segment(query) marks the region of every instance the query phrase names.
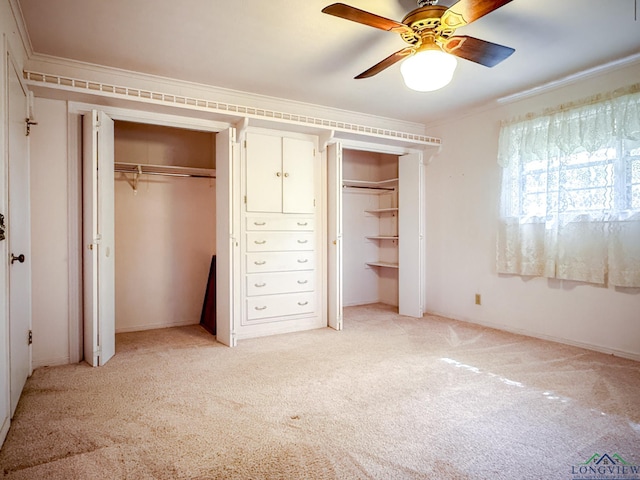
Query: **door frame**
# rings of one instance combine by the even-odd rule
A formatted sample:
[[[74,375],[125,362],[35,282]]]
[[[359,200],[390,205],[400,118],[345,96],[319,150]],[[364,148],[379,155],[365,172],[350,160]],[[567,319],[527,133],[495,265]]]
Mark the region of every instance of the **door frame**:
[[[390,145],[354,140],[346,140],[334,138],[327,143],[337,150],[340,161],[343,161],[345,150],[353,150],[394,155],[398,155],[400,163],[402,155],[417,155],[422,166],[421,171],[419,201],[424,198],[425,151],[421,149]],[[338,223],[342,217],[342,211],[336,212],[336,208],[342,208],[342,202],[335,198],[328,198],[327,220],[329,225],[336,225],[336,228],[328,231],[336,230],[340,238],[331,238],[327,235],[327,250],[332,251],[334,245],[332,241],[337,240],[339,248],[335,249],[331,257],[337,264],[328,265],[327,271],[329,277],[327,284],[336,285],[342,290],[344,283],[343,278],[333,279],[330,275],[343,275],[342,260],[342,230]],[[342,291],[338,292],[329,287],[327,294],[327,304],[330,308],[329,316],[333,314],[333,318],[328,318],[328,326],[338,330],[342,329],[343,325],[342,304]],[[421,251],[419,258],[420,282],[419,293],[420,309],[423,314],[426,308],[424,287],[426,283],[426,277],[425,252]],[[329,181],[335,181],[340,183],[328,189],[330,195],[342,195],[342,167],[334,178],[328,178]],[[424,250],[425,238],[424,205],[419,219],[420,243]],[[324,152],[329,156],[328,149]]]
[[[82,116],[91,114],[92,110],[102,111],[114,120],[218,133],[234,126],[230,123],[172,114],[160,113],[143,110],[108,106],[79,102],[69,102],[67,110],[68,120],[68,173],[69,257],[69,363],[79,363],[83,357],[83,306],[82,273],[83,244],[82,239],[82,167],[83,163],[82,148]],[[234,194],[233,203],[240,201]]]

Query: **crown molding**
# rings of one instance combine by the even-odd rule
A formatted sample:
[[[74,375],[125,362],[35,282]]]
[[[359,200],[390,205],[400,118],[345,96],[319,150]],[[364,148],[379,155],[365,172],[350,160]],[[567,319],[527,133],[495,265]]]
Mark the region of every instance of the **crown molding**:
[[[57,76],[74,78],[115,85],[124,85],[128,87],[163,92],[169,94],[202,98],[218,102],[247,106],[252,108],[286,112],[297,115],[304,115],[331,120],[411,133],[417,135],[426,135],[425,125],[401,120],[286,99],[230,89],[116,68],[47,55],[35,53],[29,56],[25,65],[25,70]]]
[[[619,69],[627,67],[640,62],[640,52],[626,57],[619,59],[588,69],[566,76],[526,90],[505,96],[497,99],[497,104],[507,104],[538,95],[590,78],[609,73]]]

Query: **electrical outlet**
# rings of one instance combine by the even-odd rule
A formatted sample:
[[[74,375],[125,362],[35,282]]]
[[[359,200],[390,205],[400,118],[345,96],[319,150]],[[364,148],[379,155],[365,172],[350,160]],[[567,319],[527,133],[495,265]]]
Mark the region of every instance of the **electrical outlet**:
[[[477,305],[481,305],[481,294],[475,294],[475,304]]]

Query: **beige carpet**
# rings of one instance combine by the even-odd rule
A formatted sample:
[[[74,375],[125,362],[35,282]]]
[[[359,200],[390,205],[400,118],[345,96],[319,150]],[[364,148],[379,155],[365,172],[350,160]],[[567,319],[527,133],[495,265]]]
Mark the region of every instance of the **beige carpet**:
[[[578,479],[579,466],[595,455],[616,454],[630,465],[640,465],[640,363],[432,316],[417,319],[401,317],[384,305],[346,308],[344,332],[327,329],[242,341],[235,350],[222,346],[198,326],[117,335],[117,355],[103,368],[92,368],[84,364],[37,369],[27,383],[8,436],[0,454],[0,473],[4,479],[511,479]]]

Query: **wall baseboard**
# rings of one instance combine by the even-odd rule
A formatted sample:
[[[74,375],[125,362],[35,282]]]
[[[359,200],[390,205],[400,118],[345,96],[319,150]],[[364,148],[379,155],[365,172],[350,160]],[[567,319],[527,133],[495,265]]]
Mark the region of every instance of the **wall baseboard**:
[[[181,322],[168,323],[156,324],[150,324],[139,326],[128,327],[122,328],[116,328],[115,331],[116,334],[121,333],[128,333],[140,331],[169,328],[188,326],[199,325],[199,321],[195,322],[187,321]]]
[[[486,327],[510,333],[516,334],[571,346],[628,359],[640,362],[640,353],[628,352],[598,345],[585,343],[559,337],[532,332],[526,329],[512,328],[505,325],[489,322],[485,322],[466,319],[458,318],[442,313],[431,311],[427,311],[424,315],[432,315]]]
[[[72,362],[68,356],[63,357],[47,358],[40,360],[33,360],[32,366],[33,370],[43,367],[48,367],[66,365],[73,363],[79,363],[77,362]]]

